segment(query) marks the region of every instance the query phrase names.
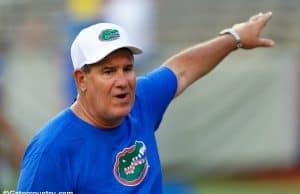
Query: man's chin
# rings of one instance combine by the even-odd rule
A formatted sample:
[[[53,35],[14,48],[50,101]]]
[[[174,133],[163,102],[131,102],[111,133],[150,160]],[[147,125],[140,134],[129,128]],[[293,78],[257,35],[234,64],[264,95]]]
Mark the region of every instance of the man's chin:
[[[119,108],[115,111],[115,115],[118,117],[124,117],[128,115],[131,110],[131,106],[129,107],[130,106],[126,107]]]

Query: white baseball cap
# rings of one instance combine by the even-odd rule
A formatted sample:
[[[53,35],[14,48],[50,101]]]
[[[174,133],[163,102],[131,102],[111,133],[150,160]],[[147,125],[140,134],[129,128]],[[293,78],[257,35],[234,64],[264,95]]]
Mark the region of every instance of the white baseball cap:
[[[92,64],[97,62],[101,60],[109,54],[114,51],[121,48],[127,48],[134,54],[138,54],[142,53],[142,50],[130,42],[127,32],[121,27],[117,25],[110,23],[97,23],[99,24],[92,25],[88,27],[81,30],[73,42],[71,48],[71,56],[73,64],[74,70],[80,68],[86,64]]]

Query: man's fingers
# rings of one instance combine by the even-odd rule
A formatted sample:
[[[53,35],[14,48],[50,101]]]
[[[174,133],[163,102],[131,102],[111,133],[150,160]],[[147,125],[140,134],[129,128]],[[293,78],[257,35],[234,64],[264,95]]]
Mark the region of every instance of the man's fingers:
[[[259,40],[259,46],[264,47],[272,47],[276,44],[275,43],[274,41],[270,39],[265,39],[263,38]]]
[[[241,42],[244,44],[244,48],[266,47],[271,47],[275,45],[274,41],[270,39],[260,38],[260,36],[261,32],[268,22],[272,17],[272,12],[268,12],[264,13],[260,13],[251,17],[248,22],[246,22],[234,25],[232,28],[238,32],[241,38]]]
[[[272,18],[272,12],[268,12],[264,13],[260,12],[259,14],[253,16],[249,19],[250,23],[251,21],[254,22],[260,22],[262,27],[266,25],[268,21]]]
[[[248,20],[252,21],[255,21],[256,20],[261,16],[264,14],[261,12],[260,13],[255,15],[249,18],[251,19]]]
[[[267,13],[259,15],[257,20],[260,22],[261,22],[261,26],[264,27],[272,17],[272,12],[267,12]]]

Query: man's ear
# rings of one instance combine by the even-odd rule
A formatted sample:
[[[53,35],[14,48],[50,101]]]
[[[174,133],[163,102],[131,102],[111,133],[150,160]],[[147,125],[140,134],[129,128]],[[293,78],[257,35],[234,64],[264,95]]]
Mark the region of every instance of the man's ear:
[[[80,92],[85,92],[86,90],[86,73],[84,72],[80,69],[76,69],[73,73],[73,76],[75,80],[77,88]]]

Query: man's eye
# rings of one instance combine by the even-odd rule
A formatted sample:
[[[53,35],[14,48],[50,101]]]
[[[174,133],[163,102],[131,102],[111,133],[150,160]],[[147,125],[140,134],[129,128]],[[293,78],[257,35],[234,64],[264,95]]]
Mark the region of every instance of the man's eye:
[[[124,71],[128,72],[133,70],[133,66],[128,66],[124,68]]]
[[[107,69],[108,70],[104,70],[103,73],[105,74],[109,74],[113,73],[113,70]]]

